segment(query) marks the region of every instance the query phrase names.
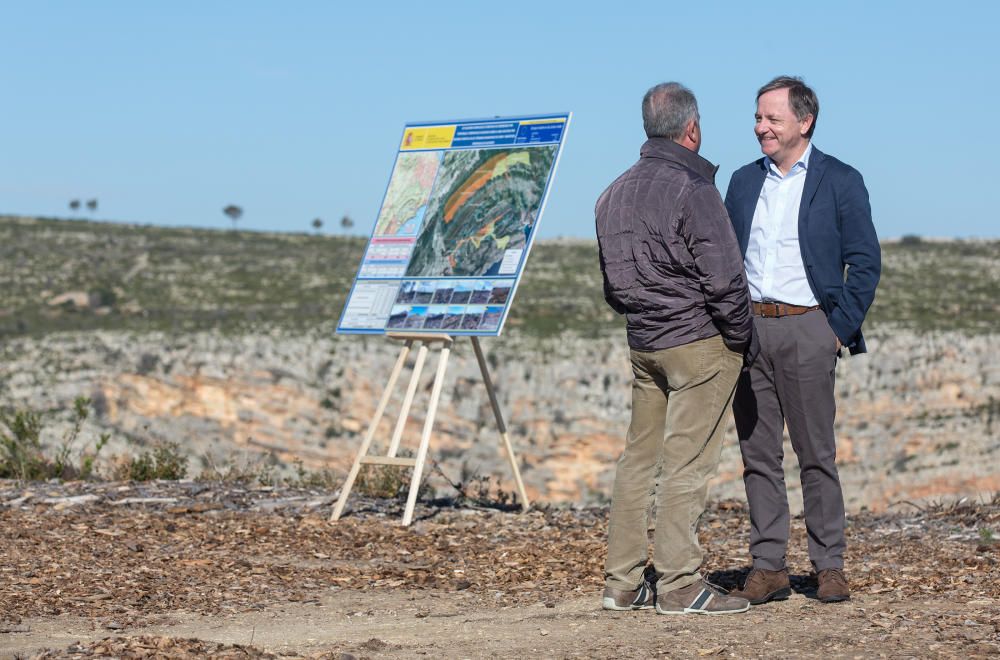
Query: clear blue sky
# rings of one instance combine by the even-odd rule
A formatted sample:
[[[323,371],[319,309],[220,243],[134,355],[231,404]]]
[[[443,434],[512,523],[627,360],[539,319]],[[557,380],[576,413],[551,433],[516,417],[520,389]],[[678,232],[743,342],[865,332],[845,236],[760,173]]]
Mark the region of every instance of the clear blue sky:
[[[100,199],[99,219],[167,225],[227,227],[221,208],[232,202],[246,209],[239,226],[259,230],[308,231],[311,219],[321,216],[330,229],[345,212],[356,220],[355,233],[370,234],[405,122],[572,110],[574,117],[539,236],[592,236],[592,204],[605,185],[635,160],[642,140],[640,97],[654,83],[674,79],[690,86],[699,98],[704,136],[702,155],[721,165],[717,183],[724,192],[732,170],[760,155],[752,133],[755,88],[778,73],[800,74],[817,90],[822,104],[814,144],[860,169],[867,182],[880,236],[998,236],[996,190],[1000,93],[1000,2],[675,3],[407,2],[20,2],[0,0],[0,213],[68,216],[69,199]]]

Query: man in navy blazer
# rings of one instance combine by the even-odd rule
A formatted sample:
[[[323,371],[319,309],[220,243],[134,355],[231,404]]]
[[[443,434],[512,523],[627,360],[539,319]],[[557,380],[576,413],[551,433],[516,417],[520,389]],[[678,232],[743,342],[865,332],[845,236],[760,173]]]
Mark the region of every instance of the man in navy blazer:
[[[811,142],[819,110],[818,97],[801,79],[781,75],[758,90],[755,133],[764,156],[734,172],[725,201],[743,255],[754,311],[754,325],[761,353],[739,380],[733,406],[744,464],[744,479],[751,517],[750,550],[754,565],[742,589],[734,593],[756,604],[787,598],[791,593],[785,557],[789,533],[789,510],[784,480],[782,434],[785,423],[799,462],[810,558],[819,581],[818,598],[825,603],[847,600],[851,594],[844,574],[845,526],[844,501],[836,465],[834,382],[836,362],[844,347],[852,354],[866,352],[861,326],[873,299],[880,274],[881,254],[863,178],[855,169],[815,148]]]

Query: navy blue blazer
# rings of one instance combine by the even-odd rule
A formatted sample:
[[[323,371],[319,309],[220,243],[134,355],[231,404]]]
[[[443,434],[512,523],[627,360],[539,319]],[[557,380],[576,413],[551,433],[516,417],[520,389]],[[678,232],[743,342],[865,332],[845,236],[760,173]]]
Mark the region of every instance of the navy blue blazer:
[[[798,225],[799,243],[809,285],[837,338],[853,354],[866,352],[861,326],[874,297],[881,271],[881,251],[872,220],[868,193],[861,175],[857,170],[813,147],[808,166],[799,212]],[[766,167],[762,158],[737,170],[732,176],[724,202],[745,259],[753,216],[766,176]]]

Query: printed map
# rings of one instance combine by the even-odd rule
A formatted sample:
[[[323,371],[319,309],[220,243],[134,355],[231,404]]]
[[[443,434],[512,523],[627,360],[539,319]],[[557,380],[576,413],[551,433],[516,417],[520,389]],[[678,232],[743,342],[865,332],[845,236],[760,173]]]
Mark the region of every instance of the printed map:
[[[413,236],[417,234],[427,208],[427,203],[441,160],[441,152],[401,153],[397,160],[376,226],[375,236],[397,235],[402,236]]]
[[[427,277],[496,275],[507,251],[525,247],[534,224],[557,149],[557,144],[524,148],[478,149],[445,152],[434,188],[427,203],[424,221],[406,272],[406,276]]]
[[[571,116],[567,113],[548,114],[406,124],[375,225],[337,326],[337,333],[355,334],[436,332],[499,336],[525,265]]]

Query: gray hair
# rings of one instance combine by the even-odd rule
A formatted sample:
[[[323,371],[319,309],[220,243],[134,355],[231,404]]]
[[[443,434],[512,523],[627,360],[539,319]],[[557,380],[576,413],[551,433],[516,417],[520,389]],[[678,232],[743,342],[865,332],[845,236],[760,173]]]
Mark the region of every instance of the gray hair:
[[[642,107],[643,125],[648,138],[658,137],[676,140],[682,137],[687,126],[691,121],[699,119],[697,102],[693,93],[687,88],[677,82],[667,82],[656,85],[648,90],[643,98]]]
[[[780,89],[788,89],[789,104],[798,121],[802,121],[811,114],[814,119],[806,135],[807,138],[811,138],[815,129],[819,112],[819,105],[818,98],[813,90],[805,84],[802,78],[791,76],[778,76],[758,90],[757,101],[765,93]]]

